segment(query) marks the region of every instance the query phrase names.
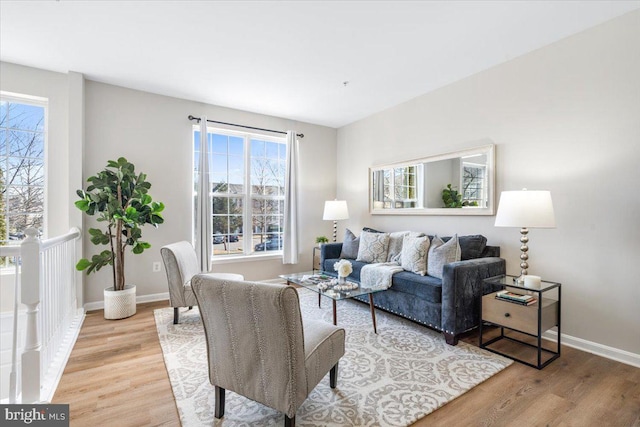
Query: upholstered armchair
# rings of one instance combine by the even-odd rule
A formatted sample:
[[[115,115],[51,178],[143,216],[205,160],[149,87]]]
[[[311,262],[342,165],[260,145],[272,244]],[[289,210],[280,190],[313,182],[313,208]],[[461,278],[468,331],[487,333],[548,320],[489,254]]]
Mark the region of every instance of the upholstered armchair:
[[[190,309],[198,304],[191,288],[191,280],[194,275],[201,273],[196,253],[192,245],[186,241],[182,241],[162,247],[160,251],[162,256],[167,276],[170,299],[170,304],[174,309],[174,324],[179,324],[179,307],[187,307]],[[205,273],[211,276],[216,277],[235,280],[244,280],[243,276],[239,274],[225,273]]]
[[[218,279],[198,274],[192,280],[192,285],[200,310],[206,336],[210,381],[215,389],[215,417],[219,419],[224,416],[224,402],[225,390],[229,390],[284,413],[286,426],[295,426],[295,414],[309,394],[326,374],[330,371],[330,388],[336,388],[338,363],[345,350],[345,330],[327,322],[316,320],[302,321],[298,296],[295,288],[284,285]]]

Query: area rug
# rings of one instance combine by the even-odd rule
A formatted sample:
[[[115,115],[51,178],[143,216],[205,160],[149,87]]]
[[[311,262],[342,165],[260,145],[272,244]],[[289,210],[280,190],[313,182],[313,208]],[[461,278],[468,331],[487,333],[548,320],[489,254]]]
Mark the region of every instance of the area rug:
[[[337,388],[330,389],[328,376],[322,380],[295,414],[298,426],[407,426],[452,400],[509,366],[513,361],[462,342],[455,346],[448,346],[441,334],[380,310],[376,310],[378,335],[374,334],[368,305],[350,300],[337,302],[338,325],[346,329],[346,353],[340,361]],[[214,387],[209,383],[205,338],[198,310],[194,307],[192,311],[181,311],[181,324],[173,325],[173,313],[171,308],[155,310],[155,319],[165,362],[183,427],[209,426],[282,426],[284,419],[283,414],[230,391],[226,393],[224,418],[218,421],[214,417]],[[317,294],[305,289],[299,289],[302,316],[332,322],[331,300],[323,299],[323,308],[318,308]]]

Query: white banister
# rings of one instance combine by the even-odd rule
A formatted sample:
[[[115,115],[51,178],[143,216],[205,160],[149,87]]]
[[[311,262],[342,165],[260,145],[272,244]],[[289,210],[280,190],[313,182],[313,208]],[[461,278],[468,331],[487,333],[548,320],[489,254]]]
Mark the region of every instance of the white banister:
[[[26,322],[20,323],[16,302],[13,318],[12,363],[9,381],[9,403],[31,403],[49,401],[52,397],[81,326],[84,314],[76,299],[76,241],[80,236],[80,230],[74,227],[66,234],[42,241],[37,236],[37,230],[29,228],[25,231],[26,237],[19,246],[8,247],[0,245],[0,256],[14,256],[16,284],[15,288],[16,300],[19,291],[20,301],[26,308]],[[20,335],[18,325],[24,323],[24,347],[16,340]],[[19,363],[15,357],[21,346],[22,351]]]

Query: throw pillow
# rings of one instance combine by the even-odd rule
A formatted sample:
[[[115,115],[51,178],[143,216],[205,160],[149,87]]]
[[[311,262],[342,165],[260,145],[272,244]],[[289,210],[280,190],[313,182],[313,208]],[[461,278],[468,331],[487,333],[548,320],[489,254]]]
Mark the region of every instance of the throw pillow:
[[[363,231],[360,237],[360,244],[356,261],[360,261],[370,263],[379,263],[386,262],[389,242],[389,234],[385,233],[375,233]]]
[[[403,240],[403,244],[400,257],[401,261],[401,265],[403,269],[424,276],[427,272],[427,261],[430,242],[429,238],[427,236],[417,237],[413,237],[410,235],[406,235]]]
[[[443,268],[445,264],[461,260],[461,251],[457,235],[455,235],[445,243],[444,241],[437,236],[435,236],[431,243],[428,253],[427,262],[427,275],[442,279],[443,275]]]
[[[340,258],[356,259],[358,255],[359,246],[360,238],[355,236],[349,229],[346,229],[341,251]]]
[[[404,231],[402,232],[395,232],[389,233],[389,245],[387,258],[386,262],[399,262],[401,253],[403,246],[403,240],[404,236],[409,235],[410,231]]]
[[[461,250],[461,260],[466,260],[480,258],[482,255],[486,246],[487,240],[483,235],[468,235],[466,236],[459,236],[458,240]],[[451,238],[447,237],[444,237],[442,240],[446,242]]]

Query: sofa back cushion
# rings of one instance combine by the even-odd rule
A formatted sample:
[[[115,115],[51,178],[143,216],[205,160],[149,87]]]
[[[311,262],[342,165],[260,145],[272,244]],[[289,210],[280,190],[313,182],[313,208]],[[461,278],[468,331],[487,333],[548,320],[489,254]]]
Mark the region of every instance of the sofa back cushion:
[[[389,234],[385,233],[373,233],[364,231],[361,233],[358,254],[356,261],[359,261],[371,263],[381,263],[386,262],[388,253],[389,241]]]
[[[464,236],[459,236],[458,239],[461,250],[461,260],[466,260],[479,258],[483,257],[483,256],[487,241],[486,237],[482,235],[468,235]],[[450,237],[444,237],[441,239],[445,242],[452,238]]]
[[[442,279],[444,265],[452,262],[461,261],[461,249],[459,244],[457,235],[453,235],[446,243],[437,236],[432,239],[427,258],[427,273],[428,275]]]

